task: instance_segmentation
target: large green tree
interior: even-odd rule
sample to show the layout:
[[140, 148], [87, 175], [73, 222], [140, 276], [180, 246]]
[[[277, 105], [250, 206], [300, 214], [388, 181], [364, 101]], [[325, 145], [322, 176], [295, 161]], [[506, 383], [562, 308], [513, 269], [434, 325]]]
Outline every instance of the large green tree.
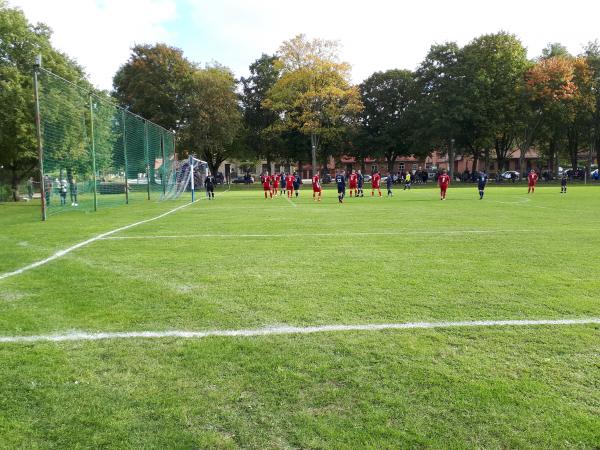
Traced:
[[188, 100], [188, 114], [181, 132], [183, 141], [191, 152], [198, 152], [199, 156], [206, 160], [212, 173], [216, 174], [219, 167], [223, 161], [235, 153], [235, 146], [242, 122], [242, 118], [236, 91], [236, 83], [232, 74], [228, 69], [221, 66], [214, 66], [194, 71]]
[[0, 0], [0, 165], [9, 175], [13, 199], [17, 200], [19, 195], [18, 188], [22, 180], [34, 173], [38, 163], [34, 114], [33, 77], [33, 69], [36, 56], [41, 55], [45, 68], [72, 82], [86, 84], [82, 69], [72, 60], [52, 47], [50, 41], [51, 31], [46, 25], [39, 23], [35, 25], [29, 23], [21, 10], [16, 8], [9, 8], [4, 0]]
[[473, 118], [475, 128], [479, 129], [482, 136], [490, 138], [493, 142], [499, 170], [504, 170], [508, 159], [514, 148], [521, 120], [519, 89], [525, 73], [530, 66], [525, 49], [520, 41], [513, 35], [503, 32], [479, 36], [462, 49], [461, 65], [464, 76], [464, 94], [467, 99], [468, 114]]
[[193, 75], [198, 68], [183, 56], [183, 52], [179, 49], [162, 44], [154, 45], [137, 45], [133, 48], [129, 60], [118, 70], [113, 79], [114, 95], [118, 102], [129, 110], [143, 117], [168, 129], [175, 130], [182, 126], [188, 111], [188, 97], [193, 81]]
[[[456, 43], [450, 42], [433, 45], [416, 72], [416, 81], [418, 90], [415, 121], [415, 138], [418, 146], [428, 151], [446, 149], [449, 161], [454, 161], [454, 148], [453, 141], [467, 140], [470, 131], [474, 125], [466, 119], [466, 100], [464, 90], [464, 78], [461, 72], [461, 50]], [[453, 172], [453, 164], [449, 163], [450, 171]]]
[[241, 77], [242, 91], [241, 98], [245, 128], [245, 139], [247, 147], [253, 157], [259, 159], [265, 158], [269, 166], [274, 159], [283, 156], [281, 134], [272, 132], [272, 127], [279, 120], [276, 112], [263, 106], [269, 91], [279, 79], [280, 71], [277, 65], [277, 57], [264, 54], [249, 66], [251, 76], [247, 78]]
[[[592, 151], [595, 151], [597, 163], [600, 163], [600, 41], [589, 42], [585, 49], [584, 55], [591, 72], [592, 94], [594, 103], [593, 114], [591, 122], [591, 137]], [[588, 164], [591, 164], [591, 160]]]
[[393, 166], [397, 156], [408, 155], [415, 152], [413, 147], [414, 113], [416, 90], [414, 75], [410, 70], [389, 70], [387, 72], [375, 72], [359, 86], [361, 97], [364, 108], [360, 115], [360, 123], [365, 134], [364, 142], [369, 150], [371, 156], [383, 155], [386, 159], [389, 171], [393, 171]]

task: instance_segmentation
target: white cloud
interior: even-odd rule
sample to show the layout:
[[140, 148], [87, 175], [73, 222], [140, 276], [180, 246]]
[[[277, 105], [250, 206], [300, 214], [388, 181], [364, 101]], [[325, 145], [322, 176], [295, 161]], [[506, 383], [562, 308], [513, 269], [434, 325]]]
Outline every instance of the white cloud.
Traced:
[[75, 58], [85, 67], [93, 82], [103, 88], [110, 88], [113, 74], [128, 58], [131, 46], [137, 43], [162, 41], [182, 48], [189, 58], [198, 62], [217, 61], [231, 68], [238, 76], [247, 74], [248, 66], [263, 53], [274, 53], [281, 42], [299, 33], [342, 41], [342, 58], [353, 65], [353, 80], [358, 83], [375, 71], [396, 68], [414, 69], [424, 57], [431, 45], [437, 42], [456, 41], [462, 46], [478, 35], [503, 30], [517, 34], [529, 51], [529, 57], [536, 57], [548, 42], [561, 42], [576, 55], [587, 42], [600, 37], [597, 19], [600, 15], [600, 2], [593, 0], [500, 0], [429, 0], [425, 1], [387, 0], [304, 0], [300, 2], [285, 0], [8, 0], [13, 5], [22, 7], [31, 21], [43, 21], [55, 29], [53, 44]]
[[246, 74], [248, 65], [264, 52], [274, 52], [282, 41], [302, 32], [310, 36], [340, 40], [343, 46], [342, 57], [354, 67], [353, 77], [358, 83], [375, 71], [396, 68], [414, 69], [434, 42], [456, 41], [462, 46], [478, 35], [503, 30], [517, 34], [529, 51], [529, 57], [537, 57], [548, 42], [562, 42], [572, 53], [577, 54], [587, 42], [600, 37], [597, 19], [600, 15], [600, 2], [592, 0], [572, 0], [567, 3], [561, 0], [430, 0], [426, 1], [386, 0], [305, 0], [301, 2], [280, 0], [223, 0], [216, 2], [205, 0], [190, 1], [198, 26], [209, 28], [215, 47], [202, 50], [208, 53], [203, 59], [215, 59], [229, 66], [238, 74]]
[[168, 41], [172, 38], [165, 27], [165, 22], [175, 19], [176, 13], [176, 0], [9, 0], [11, 6], [20, 7], [25, 13], [30, 22], [44, 22], [54, 30], [52, 41], [54, 46], [77, 60], [85, 69], [93, 83], [102, 89], [110, 89], [112, 85], [112, 78], [119, 67], [128, 59], [131, 47], [137, 43]]

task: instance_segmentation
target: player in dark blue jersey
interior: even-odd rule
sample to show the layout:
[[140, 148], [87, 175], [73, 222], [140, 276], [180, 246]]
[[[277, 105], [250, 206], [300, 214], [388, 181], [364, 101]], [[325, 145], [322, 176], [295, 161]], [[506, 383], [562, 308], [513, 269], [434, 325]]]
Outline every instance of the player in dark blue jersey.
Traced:
[[386, 181], [387, 191], [387, 195], [388, 197], [393, 196], [392, 190], [393, 184], [393, 178], [391, 173], [389, 171], [387, 177]]
[[363, 189], [364, 181], [364, 177], [362, 174], [361, 170], [358, 170], [357, 174], [358, 176], [357, 182], [358, 192], [357, 196], [364, 197]]
[[563, 172], [563, 174], [561, 178], [561, 194], [564, 193], [566, 194], [567, 192], [567, 178], [568, 180], [566, 173]]
[[343, 203], [344, 195], [345, 197], [346, 181], [344, 171], [339, 171], [335, 179], [337, 185], [338, 191], [338, 197], [339, 203]]
[[478, 179], [478, 187], [480, 198], [480, 200], [483, 199], [484, 193], [485, 188], [488, 180], [488, 176], [485, 170], [481, 172], [480, 173]]
[[295, 197], [298, 197], [299, 193], [300, 187], [302, 183], [300, 175], [296, 172], [294, 174], [294, 180], [293, 185], [295, 193]]

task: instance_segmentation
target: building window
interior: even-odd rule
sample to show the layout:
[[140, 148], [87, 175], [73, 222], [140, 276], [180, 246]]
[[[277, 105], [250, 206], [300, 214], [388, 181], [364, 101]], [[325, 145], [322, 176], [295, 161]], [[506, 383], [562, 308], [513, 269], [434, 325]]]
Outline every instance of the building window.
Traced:
[[412, 170], [415, 171], [416, 171], [417, 167], [417, 164], [415, 163], [413, 164], [412, 165]]
[[377, 165], [372, 165], [371, 170], [371, 171], [373, 174], [376, 170], [377, 172]]
[[399, 163], [399, 169], [400, 171], [404, 171], [405, 167], [405, 166], [404, 162], [400, 162], [402, 163]]

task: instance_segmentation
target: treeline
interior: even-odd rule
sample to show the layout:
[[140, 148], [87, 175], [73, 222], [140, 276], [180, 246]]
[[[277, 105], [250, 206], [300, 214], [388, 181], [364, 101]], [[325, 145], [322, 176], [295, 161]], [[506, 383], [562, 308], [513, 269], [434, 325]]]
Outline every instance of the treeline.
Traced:
[[[422, 160], [435, 149], [452, 157], [459, 154], [473, 159], [473, 165], [487, 167], [493, 157], [503, 170], [514, 151], [520, 149], [522, 173], [527, 150], [535, 147], [552, 172], [562, 160], [577, 169], [582, 151], [590, 158], [600, 156], [600, 44], [591, 42], [580, 56], [572, 56], [561, 44], [550, 44], [538, 59], [529, 60], [522, 44], [514, 35], [502, 32], [478, 37], [462, 48], [455, 43], [435, 44], [415, 71], [393, 70], [375, 73], [358, 86], [351, 85], [349, 64], [339, 61], [337, 43], [318, 39], [308, 40], [301, 35], [283, 43], [276, 55], [263, 55], [250, 66], [250, 76], [239, 80], [237, 89], [232, 75], [225, 67], [217, 66], [200, 69], [185, 59], [181, 51], [162, 45], [136, 47], [131, 58], [115, 76], [115, 96], [137, 112], [181, 132], [180, 148], [196, 152], [215, 168], [227, 157], [251, 160], [310, 162], [316, 167], [322, 167], [330, 156], [353, 156], [363, 163], [366, 157], [386, 159], [390, 170], [398, 157], [413, 155]], [[238, 95], [238, 108], [233, 105], [236, 91]], [[212, 81], [212, 88], [202, 87]]]
[[[318, 39], [308, 40], [302, 34], [282, 43], [275, 55], [261, 55], [250, 67], [249, 76], [236, 80], [232, 71], [216, 63], [204, 67], [187, 59], [181, 50], [163, 44], [137, 45], [114, 77], [114, 90], [110, 95], [129, 110], [176, 132], [179, 153], [193, 153], [207, 161], [214, 172], [225, 159], [236, 158], [251, 166], [260, 159], [269, 162], [310, 163], [315, 167], [324, 167], [329, 157], [352, 156], [363, 164], [367, 157], [387, 160], [390, 170], [397, 157], [412, 155], [422, 160], [435, 149], [452, 157], [461, 154], [488, 168], [492, 157], [502, 170], [515, 149], [521, 149], [521, 173], [524, 169], [526, 149], [535, 148], [553, 171], [562, 160], [577, 168], [581, 154], [600, 156], [600, 43], [590, 42], [580, 55], [571, 55], [561, 44], [550, 44], [534, 61], [527, 58], [526, 50], [515, 35], [503, 32], [478, 37], [463, 47], [451, 42], [433, 45], [415, 71], [394, 69], [375, 73], [358, 85], [351, 83], [350, 64], [340, 61], [337, 42]], [[0, 0], [0, 163], [17, 181], [31, 173], [36, 165], [35, 138], [31, 73], [36, 54], [42, 53], [46, 68], [78, 84], [90, 85], [75, 62], [51, 47], [48, 27], [29, 24], [20, 10], [9, 8]]]

